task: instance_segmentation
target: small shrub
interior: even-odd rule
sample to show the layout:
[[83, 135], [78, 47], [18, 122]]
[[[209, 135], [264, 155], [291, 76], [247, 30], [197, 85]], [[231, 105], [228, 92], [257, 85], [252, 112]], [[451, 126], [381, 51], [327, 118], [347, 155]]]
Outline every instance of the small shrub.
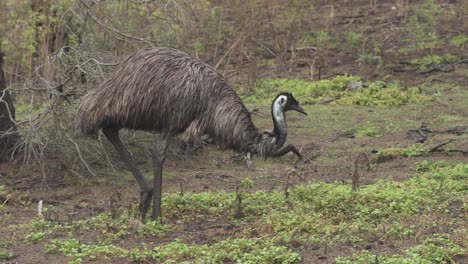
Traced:
[[465, 46], [468, 42], [468, 36], [466, 35], [460, 34], [455, 36], [450, 39], [450, 43], [455, 46], [459, 48], [459, 49], [463, 51]]
[[407, 103], [426, 102], [430, 97], [420, 94], [419, 88], [413, 88], [405, 89], [398, 83], [386, 83], [381, 81], [368, 83], [366, 84], [367, 88], [361, 88], [353, 92], [346, 89], [346, 85], [352, 81], [358, 81], [360, 77], [354, 76], [339, 76], [329, 80], [322, 80], [313, 82], [295, 79], [262, 80], [256, 83], [256, 87], [252, 90], [241, 89], [240, 93], [246, 103], [262, 103], [267, 104], [271, 103], [272, 98], [282, 91], [290, 92], [304, 105], [311, 104], [315, 104], [331, 98], [338, 98], [332, 103], [346, 105], [377, 106], [386, 106], [401, 105]]
[[346, 36], [347, 43], [350, 47], [354, 48], [358, 48], [362, 45], [363, 41], [363, 37], [362, 33], [356, 32], [348, 32]]
[[9, 251], [0, 249], [0, 261], [6, 261], [14, 257], [14, 253]]
[[33, 243], [36, 243], [44, 239], [46, 235], [44, 232], [36, 232], [28, 234], [25, 238], [26, 240]]
[[395, 158], [398, 157], [409, 157], [424, 156], [428, 154], [429, 153], [428, 149], [424, 148], [421, 144], [415, 144], [406, 148], [392, 147], [380, 150], [376, 153], [376, 157], [378, 161], [382, 161]]
[[373, 125], [369, 125], [367, 126], [357, 126], [347, 129], [343, 131], [345, 134], [349, 134], [354, 135], [357, 137], [377, 137], [381, 136], [381, 133], [379, 128]]
[[335, 260], [337, 264], [366, 263], [375, 263], [378, 258], [378, 263], [386, 264], [397, 263], [455, 263], [453, 259], [454, 257], [463, 253], [463, 249], [452, 241], [450, 239], [439, 236], [435, 236], [434, 238], [429, 238], [425, 240], [420, 244], [414, 247], [412, 247], [399, 254], [389, 255], [375, 255], [366, 250], [360, 252], [349, 257], [339, 257]]
[[409, 50], [428, 50], [431, 55], [433, 50], [440, 47], [442, 43], [441, 38], [437, 34], [435, 30], [440, 17], [442, 15], [443, 11], [440, 5], [434, 0], [425, 0], [421, 5], [414, 7], [412, 11], [413, 11], [409, 17], [409, 21], [406, 27], [406, 31], [410, 34], [412, 42], [411, 42]]
[[416, 171], [421, 172], [426, 172], [433, 171], [439, 168], [442, 168], [447, 166], [445, 162], [443, 161], [431, 161], [423, 160], [425, 161], [417, 162], [416, 165]]
[[425, 70], [429, 67], [428, 66], [441, 64], [453, 62], [457, 60], [457, 57], [453, 55], [449, 54], [446, 54], [442, 56], [436, 55], [428, 55], [421, 58], [417, 58], [410, 61], [411, 64], [419, 66], [420, 71], [421, 70]]

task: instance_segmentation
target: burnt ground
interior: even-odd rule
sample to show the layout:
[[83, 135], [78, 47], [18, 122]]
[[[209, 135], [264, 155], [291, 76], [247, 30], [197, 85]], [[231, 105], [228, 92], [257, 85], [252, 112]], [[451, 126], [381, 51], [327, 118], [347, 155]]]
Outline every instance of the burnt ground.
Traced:
[[[415, 163], [424, 160], [443, 160], [450, 164], [468, 163], [468, 157], [457, 150], [468, 151], [467, 105], [468, 93], [466, 85], [468, 76], [467, 64], [458, 64], [449, 72], [437, 71], [422, 73], [416, 70], [399, 68], [409, 59], [383, 53], [383, 61], [392, 61], [393, 67], [383, 67], [377, 70], [375, 65], [358, 62], [356, 52], [350, 51], [335, 53], [331, 50], [321, 74], [326, 77], [347, 73], [359, 74], [366, 80], [377, 80], [390, 74], [392, 79], [410, 85], [429, 82], [439, 87], [442, 95], [426, 103], [381, 108], [334, 105], [330, 104], [306, 106], [307, 118], [293, 113], [288, 114], [289, 129], [288, 142], [297, 146], [306, 158], [306, 162], [291, 173], [294, 157], [288, 155], [279, 159], [269, 159], [265, 161], [257, 157], [253, 159], [254, 171], [248, 170], [243, 161], [232, 152], [220, 150], [216, 146], [208, 145], [187, 154], [182, 153], [177, 139], [172, 143], [165, 166], [163, 191], [167, 193], [182, 192], [224, 191], [233, 192], [243, 179], [251, 179], [254, 184], [252, 190], [281, 190], [288, 186], [313, 181], [333, 182], [338, 181], [350, 183], [355, 169], [355, 161], [362, 152], [369, 159], [370, 171], [360, 168], [360, 183], [364, 185], [383, 179], [407, 180], [415, 174]], [[20, 161], [0, 165], [0, 183], [13, 191], [8, 199], [3, 198], [5, 206], [0, 212], [0, 240], [15, 256], [7, 263], [64, 263], [69, 258], [58, 254], [45, 254], [44, 241], [35, 244], [24, 241], [25, 231], [18, 226], [27, 223], [36, 218], [37, 202], [42, 199], [47, 207], [53, 205], [56, 211], [47, 217], [57, 221], [70, 221], [87, 218], [113, 208], [134, 205], [138, 194], [137, 184], [117, 157], [111, 146], [107, 144], [112, 166], [96, 165], [97, 177], [61, 177], [59, 167], [55, 177], [42, 177], [40, 168], [29, 168], [27, 172]], [[401, 25], [400, 19], [387, 14], [392, 3], [379, 3], [374, 7], [362, 7], [354, 1], [344, 1], [336, 5], [336, 30], [349, 30], [365, 12], [378, 19], [367, 23], [374, 24], [376, 39], [388, 33], [383, 29]], [[219, 217], [210, 221], [196, 221], [177, 226], [176, 230], [159, 242], [163, 243], [178, 238], [195, 243], [207, 243], [231, 236], [241, 230], [242, 226], [232, 226], [227, 217]], [[327, 247], [313, 246], [299, 250], [304, 263], [333, 263], [336, 256], [349, 255], [362, 249], [368, 249], [375, 253], [394, 253], [411, 244], [411, 240], [404, 245], [389, 241], [368, 241], [351, 245], [340, 245]], [[423, 122], [433, 131], [423, 145], [430, 148], [453, 139], [454, 141], [440, 148], [453, 152], [436, 151], [421, 157], [402, 157], [376, 162], [375, 151], [395, 146], [408, 147], [416, 142], [408, 136], [408, 131], [419, 128]], [[259, 78], [291, 77], [309, 78], [309, 70], [301, 64], [299, 55], [292, 70], [279, 66], [269, 66], [259, 69]], [[347, 129], [371, 124], [379, 128], [380, 135], [373, 137], [352, 137], [343, 132]], [[152, 169], [148, 150], [143, 147], [131, 147], [131, 151], [138, 152], [137, 161], [146, 176], [151, 179]], [[269, 105], [249, 105], [249, 109], [260, 108], [259, 115], [254, 115], [254, 121], [261, 129], [270, 129]], [[122, 245], [137, 245], [149, 238], [133, 238], [122, 241]], [[125, 142], [132, 146], [145, 136], [138, 134]], [[92, 242], [95, 233], [82, 233], [81, 238]], [[232, 78], [233, 83], [240, 82], [243, 78], [241, 74]], [[327, 8], [323, 5], [318, 7], [318, 12]], [[462, 263], [467, 259], [460, 258], [456, 261]], [[117, 259], [114, 263], [128, 263]], [[453, 8], [448, 4], [444, 4], [447, 9]], [[166, 221], [178, 222], [176, 218]], [[92, 263], [107, 263], [99, 260]], [[397, 39], [393, 34], [388, 37]], [[58, 164], [57, 159], [50, 159]]]

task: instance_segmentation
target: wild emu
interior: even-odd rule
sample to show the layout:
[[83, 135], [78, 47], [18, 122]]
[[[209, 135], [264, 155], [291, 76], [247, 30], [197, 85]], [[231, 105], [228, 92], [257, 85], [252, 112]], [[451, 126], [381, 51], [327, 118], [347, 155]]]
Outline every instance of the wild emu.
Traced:
[[[291, 151], [301, 159], [301, 153], [292, 145], [284, 145], [287, 134], [285, 112], [291, 109], [306, 114], [291, 93], [281, 93], [275, 98], [271, 107], [274, 129], [272, 133], [259, 132], [251, 121], [250, 113], [224, 77], [211, 67], [186, 53], [172, 48], [156, 48], [138, 51], [123, 60], [119, 69], [97, 89], [91, 91], [83, 97], [77, 115], [77, 130], [80, 135], [95, 135], [101, 128], [103, 133], [114, 146], [122, 159], [126, 164], [140, 186], [140, 210], [143, 222], [153, 197], [153, 206], [152, 219], [157, 220], [161, 214], [162, 169], [170, 137], [183, 132], [187, 140], [205, 134], [209, 134], [217, 145], [247, 154], [256, 154], [266, 157], [280, 157]], [[154, 178], [153, 189], [148, 184], [120, 139], [118, 132], [123, 128], [154, 132], [162, 135], [161, 139], [155, 141], [153, 145], [152, 157], [154, 165]]]

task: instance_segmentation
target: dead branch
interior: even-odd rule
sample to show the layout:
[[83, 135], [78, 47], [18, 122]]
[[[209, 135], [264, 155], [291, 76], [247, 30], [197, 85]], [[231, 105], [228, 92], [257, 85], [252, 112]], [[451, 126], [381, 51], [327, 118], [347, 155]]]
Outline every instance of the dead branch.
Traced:
[[440, 148], [454, 141], [455, 141], [455, 139], [452, 139], [448, 140], [448, 141], [437, 145], [429, 149], [429, 152], [434, 152], [440, 150]]
[[340, 99], [340, 96], [334, 96], [336, 97], [329, 98], [324, 100], [318, 103], [321, 104], [327, 104], [337, 100]]
[[[143, 38], [140, 38], [129, 35], [122, 32], [106, 24], [98, 19], [91, 11], [92, 7], [88, 5], [82, 0], [79, 1], [87, 8], [87, 15], [95, 22], [105, 29], [112, 33], [114, 33], [127, 39], [131, 39], [136, 40], [142, 42], [146, 44], [150, 47], [155, 47], [155, 45], [149, 41]], [[125, 41], [125, 39], [121, 39], [119, 40]]]
[[419, 72], [422, 74], [427, 74], [439, 71], [442, 72], [449, 72], [454, 70], [456, 65], [463, 63], [468, 63], [468, 59], [462, 59], [464, 60], [460, 60], [451, 64], [436, 65], [427, 70]]

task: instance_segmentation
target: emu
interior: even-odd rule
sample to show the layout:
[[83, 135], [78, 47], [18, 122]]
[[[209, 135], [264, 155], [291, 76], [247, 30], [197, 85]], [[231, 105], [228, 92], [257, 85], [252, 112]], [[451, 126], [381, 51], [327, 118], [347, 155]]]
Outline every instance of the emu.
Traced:
[[[285, 111], [294, 110], [306, 115], [306, 113], [291, 93], [280, 93], [273, 101], [271, 109], [274, 128], [272, 132], [260, 132], [253, 124], [250, 114], [237, 94], [224, 77], [210, 66], [182, 51], [172, 48], [162, 47], [137, 51], [123, 60], [119, 69], [96, 89], [83, 96], [78, 109], [76, 127], [78, 135], [97, 135], [99, 128], [115, 148], [140, 186], [140, 201], [139, 208], [143, 222], [153, 199], [152, 219], [157, 221], [161, 214], [162, 172], [169, 141], [175, 135], [184, 133], [183, 139], [189, 141], [194, 138], [205, 134], [209, 135], [218, 146], [249, 155], [259, 155], [265, 157], [280, 157], [292, 151], [301, 161], [302, 156], [294, 145], [285, 145], [287, 134]], [[147, 182], [119, 137], [119, 132], [121, 128], [153, 132], [162, 135], [153, 142], [152, 155], [154, 170], [153, 188]]]

